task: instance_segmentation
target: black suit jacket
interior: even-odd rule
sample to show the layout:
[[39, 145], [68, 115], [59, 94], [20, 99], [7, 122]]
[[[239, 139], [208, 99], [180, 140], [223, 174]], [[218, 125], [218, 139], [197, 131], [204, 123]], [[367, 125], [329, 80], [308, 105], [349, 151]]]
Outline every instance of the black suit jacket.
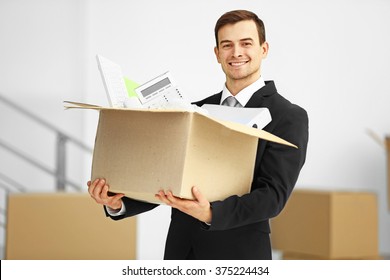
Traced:
[[[172, 209], [171, 222], [166, 243], [164, 259], [272, 259], [271, 252], [269, 219], [276, 216], [280, 213], [288, 199], [294, 187], [301, 169], [305, 161], [308, 138], [308, 119], [306, 111], [300, 107], [291, 103], [278, 93], [273, 81], [267, 81], [265, 86], [253, 94], [245, 107], [267, 107], [270, 111], [273, 120], [263, 129], [298, 146], [298, 149], [266, 141], [259, 140], [251, 192], [240, 197], [232, 196], [222, 201], [211, 202], [213, 216], [211, 227], [175, 209]], [[127, 210], [125, 215], [112, 219], [120, 219], [154, 209], [157, 205], [133, 200], [125, 197], [123, 201]], [[207, 104], [220, 104], [222, 92], [195, 103], [198, 107]]]

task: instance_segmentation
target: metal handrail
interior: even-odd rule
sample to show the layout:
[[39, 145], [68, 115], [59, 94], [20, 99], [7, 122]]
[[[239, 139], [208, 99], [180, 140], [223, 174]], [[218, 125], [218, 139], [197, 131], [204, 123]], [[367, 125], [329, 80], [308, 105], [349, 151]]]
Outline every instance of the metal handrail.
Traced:
[[22, 114], [26, 116], [30, 119], [33, 120], [41, 125], [54, 132], [58, 134], [56, 135], [61, 135], [82, 149], [88, 152], [92, 153], [92, 149], [80, 141], [73, 137], [68, 135], [67, 134], [48, 122], [32, 113], [23, 108], [14, 102], [10, 101], [10, 100], [5, 98], [0, 91], [0, 101], [17, 111]]
[[65, 174], [64, 174], [59, 178], [56, 177], [58, 176], [58, 171], [53, 170], [36, 160], [29, 156], [25, 153], [19, 150], [11, 145], [6, 143], [0, 139], [0, 145], [4, 148], [9, 152], [29, 163], [44, 172], [57, 178], [57, 186], [58, 186], [58, 183], [62, 185], [68, 184], [77, 190], [82, 190], [82, 188], [80, 187], [75, 183], [65, 178]]
[[[22, 185], [6, 175], [2, 173], [0, 173], [0, 188], [2, 188], [6, 190], [7, 191], [9, 191], [13, 190], [9, 188], [9, 184], [10, 185], [15, 189], [20, 192], [25, 192], [27, 188], [23, 186]], [[1, 181], [5, 182], [5, 184], [4, 185]]]
[[41, 170], [56, 178], [57, 190], [61, 191], [65, 191], [65, 185], [69, 185], [78, 190], [83, 189], [75, 183], [66, 178], [66, 144], [69, 142], [75, 145], [85, 151], [91, 154], [93, 150], [82, 142], [67, 134], [45, 120], [39, 117], [6, 98], [0, 94], [0, 101], [23, 115], [55, 133], [57, 134], [56, 153], [56, 161], [55, 170], [52, 169], [39, 162], [11, 145], [0, 140], [0, 145], [13, 154]]

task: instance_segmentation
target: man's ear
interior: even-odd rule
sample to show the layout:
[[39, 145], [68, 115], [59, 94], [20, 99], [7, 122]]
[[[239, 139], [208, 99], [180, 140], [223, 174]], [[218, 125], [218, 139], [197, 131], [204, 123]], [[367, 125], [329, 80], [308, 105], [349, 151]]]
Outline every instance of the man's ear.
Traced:
[[219, 54], [219, 50], [217, 46], [215, 47], [214, 48], [214, 52], [216, 56], [218, 63], [220, 63]]
[[269, 48], [269, 46], [268, 42], [264, 42], [261, 46], [262, 56], [263, 59], [267, 57]]

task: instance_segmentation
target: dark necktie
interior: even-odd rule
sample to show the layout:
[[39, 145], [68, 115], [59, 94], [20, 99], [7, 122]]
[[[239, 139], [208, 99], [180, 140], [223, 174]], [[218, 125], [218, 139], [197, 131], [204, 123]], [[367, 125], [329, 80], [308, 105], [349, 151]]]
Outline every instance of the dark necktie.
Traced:
[[226, 106], [235, 107], [243, 107], [237, 100], [235, 97], [231, 96], [227, 97], [222, 103], [222, 105]]

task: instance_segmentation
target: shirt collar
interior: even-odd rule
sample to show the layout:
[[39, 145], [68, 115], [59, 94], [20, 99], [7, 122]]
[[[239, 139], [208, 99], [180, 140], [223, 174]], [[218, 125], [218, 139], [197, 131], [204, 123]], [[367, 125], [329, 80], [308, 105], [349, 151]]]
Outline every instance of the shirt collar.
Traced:
[[[243, 89], [234, 96], [237, 100], [242, 106], [245, 106], [254, 93], [264, 86], [265, 86], [265, 82], [261, 76], [260, 78], [250, 85]], [[223, 89], [222, 94], [221, 102], [220, 105], [228, 96], [233, 96], [227, 88], [225, 83]]]

